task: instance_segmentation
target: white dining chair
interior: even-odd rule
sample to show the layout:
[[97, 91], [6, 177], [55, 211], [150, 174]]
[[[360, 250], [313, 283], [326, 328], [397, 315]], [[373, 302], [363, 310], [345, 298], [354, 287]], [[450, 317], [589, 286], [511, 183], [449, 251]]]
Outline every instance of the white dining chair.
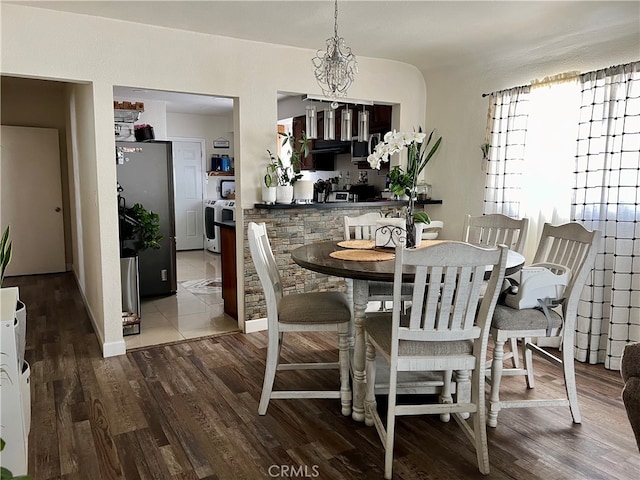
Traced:
[[[491, 389], [489, 407], [488, 425], [496, 428], [498, 415], [501, 410], [507, 408], [569, 406], [574, 423], [581, 423], [575, 380], [574, 363], [574, 337], [578, 303], [587, 278], [593, 267], [600, 235], [599, 231], [589, 231], [577, 223], [569, 223], [554, 227], [548, 223], [543, 226], [543, 230], [533, 262], [537, 264], [543, 263], [560, 265], [569, 268], [571, 275], [570, 279], [564, 290], [564, 298], [559, 312], [550, 309], [548, 317], [541, 308], [515, 309], [502, 304], [496, 307], [490, 332], [495, 345], [491, 365]], [[508, 375], [525, 375], [528, 388], [534, 388], [534, 381], [532, 353], [538, 354], [554, 365], [562, 369], [565, 387], [565, 397], [558, 399], [518, 399], [506, 401], [500, 399], [499, 393], [502, 377]], [[523, 368], [504, 368], [504, 342], [515, 338], [523, 339]], [[541, 338], [556, 338], [561, 352], [562, 359], [537, 344], [535, 340]]]
[[[394, 302], [391, 314], [383, 315], [376, 312], [367, 315], [365, 322], [366, 339], [366, 367], [367, 389], [365, 408], [377, 430], [385, 450], [384, 475], [387, 480], [392, 477], [393, 452], [396, 416], [427, 414], [451, 414], [475, 447], [479, 471], [484, 474], [489, 473], [484, 386], [489, 325], [504, 276], [507, 257], [507, 247], [483, 248], [460, 242], [449, 241], [424, 248], [412, 249], [396, 248], [395, 268], [393, 288]], [[417, 403], [397, 405], [397, 397], [399, 372], [438, 372], [441, 379], [440, 403], [422, 403], [430, 398], [417, 395]], [[375, 393], [377, 354], [389, 364], [389, 386], [386, 425], [378, 411]], [[400, 307], [403, 270], [406, 265], [416, 268], [411, 312], [405, 317]], [[490, 265], [494, 265], [484, 297], [480, 302], [481, 289], [486, 269]], [[455, 395], [450, 394], [454, 371], [457, 385]]]
[[[312, 398], [340, 398], [342, 415], [350, 415], [352, 398], [349, 374], [349, 325], [351, 321], [351, 305], [346, 295], [336, 291], [310, 292], [284, 295], [281, 279], [268, 237], [265, 223], [249, 222], [247, 232], [251, 255], [265, 294], [268, 320], [268, 341], [266, 365], [262, 392], [258, 411], [259, 415], [265, 415], [271, 399]], [[335, 363], [280, 363], [280, 351], [285, 333], [294, 332], [324, 332], [335, 330], [338, 334], [339, 361]], [[276, 371], [292, 370], [325, 369], [338, 368], [340, 372], [340, 389], [335, 391], [311, 391], [273, 390]]]
[[[344, 216], [344, 240], [350, 240], [354, 239], [361, 240], [375, 240], [375, 232], [381, 225], [377, 222], [383, 218], [381, 212], [371, 212], [356, 216]], [[386, 310], [386, 302], [393, 300], [392, 284], [388, 282], [376, 281], [369, 281], [369, 301], [380, 301], [380, 310]], [[406, 285], [403, 289], [403, 300], [409, 299], [411, 292], [411, 287]]]
[[431, 220], [430, 223], [424, 225], [422, 232], [422, 240], [432, 240], [437, 239], [440, 232], [444, 226], [444, 222], [439, 220]]
[[516, 219], [502, 214], [488, 214], [486, 215], [476, 216], [466, 215], [463, 231], [463, 241], [478, 245], [493, 246], [501, 244], [505, 245], [510, 249], [519, 253], [523, 253], [528, 232], [529, 218]]
[[[465, 220], [462, 240], [473, 244], [489, 246], [494, 246], [500, 244], [504, 244], [510, 249], [523, 254], [528, 233], [529, 219], [525, 217], [520, 219], [513, 218], [502, 214], [489, 214], [485, 215], [477, 216], [466, 215]], [[520, 354], [518, 348], [518, 338], [512, 338], [510, 341], [510, 352], [506, 355], [506, 359], [511, 359], [514, 368], [520, 368]]]

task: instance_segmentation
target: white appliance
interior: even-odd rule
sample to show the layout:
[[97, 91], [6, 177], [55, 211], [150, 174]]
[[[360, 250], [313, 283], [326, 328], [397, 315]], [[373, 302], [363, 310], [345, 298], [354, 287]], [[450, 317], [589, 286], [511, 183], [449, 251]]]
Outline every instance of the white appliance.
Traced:
[[207, 240], [207, 250], [216, 253], [221, 253], [220, 238], [220, 227], [213, 224], [216, 222], [231, 221], [235, 221], [236, 217], [235, 212], [235, 200], [205, 200], [205, 233]]
[[206, 249], [214, 253], [220, 253], [220, 238], [219, 227], [214, 226], [215, 218], [215, 209], [214, 207], [217, 200], [213, 199], [207, 199], [204, 203], [204, 211], [205, 219], [204, 223], [205, 227]]
[[206, 193], [206, 198], [204, 202], [204, 217], [206, 248], [210, 251], [216, 253], [220, 253], [220, 234], [219, 227], [214, 226], [214, 222], [221, 218], [221, 212], [216, 213], [215, 205], [217, 201], [228, 201], [233, 202], [233, 219], [235, 220], [235, 181], [235, 177], [227, 175], [213, 175], [211, 174], [207, 176]]

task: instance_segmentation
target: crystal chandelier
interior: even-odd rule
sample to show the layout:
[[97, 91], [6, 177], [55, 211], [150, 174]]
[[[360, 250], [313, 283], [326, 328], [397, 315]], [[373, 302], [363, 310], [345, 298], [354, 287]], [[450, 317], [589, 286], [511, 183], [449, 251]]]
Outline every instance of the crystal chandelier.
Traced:
[[[326, 51], [318, 50], [316, 56], [311, 60], [315, 68], [314, 73], [317, 81], [322, 89], [324, 95], [330, 98], [335, 99], [339, 97], [345, 97], [348, 89], [352, 83], [357, 72], [357, 62], [354, 54], [352, 53], [351, 48], [345, 45], [344, 39], [338, 36], [338, 11], [337, 0], [335, 0], [334, 23], [334, 37], [326, 40]], [[334, 101], [331, 108], [337, 108], [338, 104]]]

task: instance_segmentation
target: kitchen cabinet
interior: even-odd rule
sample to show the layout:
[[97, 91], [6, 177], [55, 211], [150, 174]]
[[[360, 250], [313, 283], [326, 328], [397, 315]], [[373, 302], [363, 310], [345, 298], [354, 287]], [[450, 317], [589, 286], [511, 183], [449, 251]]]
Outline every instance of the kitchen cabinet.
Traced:
[[379, 133], [384, 134], [391, 130], [392, 106], [388, 105], [373, 105], [370, 111], [370, 133]]
[[[302, 133], [306, 128], [306, 120], [305, 116], [293, 117], [293, 133], [295, 140], [295, 148], [299, 151], [301, 147], [300, 141], [302, 140]], [[309, 154], [310, 155], [300, 157], [301, 163], [301, 170], [309, 170], [315, 168], [314, 163], [313, 155]], [[309, 140], [309, 149], [311, 150], [314, 144], [314, 140]]]
[[221, 265], [222, 287], [222, 295], [224, 303], [224, 312], [233, 318], [237, 320], [238, 316], [237, 307], [237, 278], [236, 255], [236, 239], [235, 222], [216, 222], [216, 225], [220, 226], [221, 246]]

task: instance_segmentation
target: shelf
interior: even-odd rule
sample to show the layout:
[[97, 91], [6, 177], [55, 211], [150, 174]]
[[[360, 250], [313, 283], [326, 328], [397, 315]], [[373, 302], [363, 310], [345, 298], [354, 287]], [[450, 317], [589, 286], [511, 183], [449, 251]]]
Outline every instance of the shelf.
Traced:
[[139, 120], [140, 115], [141, 111], [137, 110], [114, 109], [114, 118], [115, 122], [122, 123], [133, 123]]

